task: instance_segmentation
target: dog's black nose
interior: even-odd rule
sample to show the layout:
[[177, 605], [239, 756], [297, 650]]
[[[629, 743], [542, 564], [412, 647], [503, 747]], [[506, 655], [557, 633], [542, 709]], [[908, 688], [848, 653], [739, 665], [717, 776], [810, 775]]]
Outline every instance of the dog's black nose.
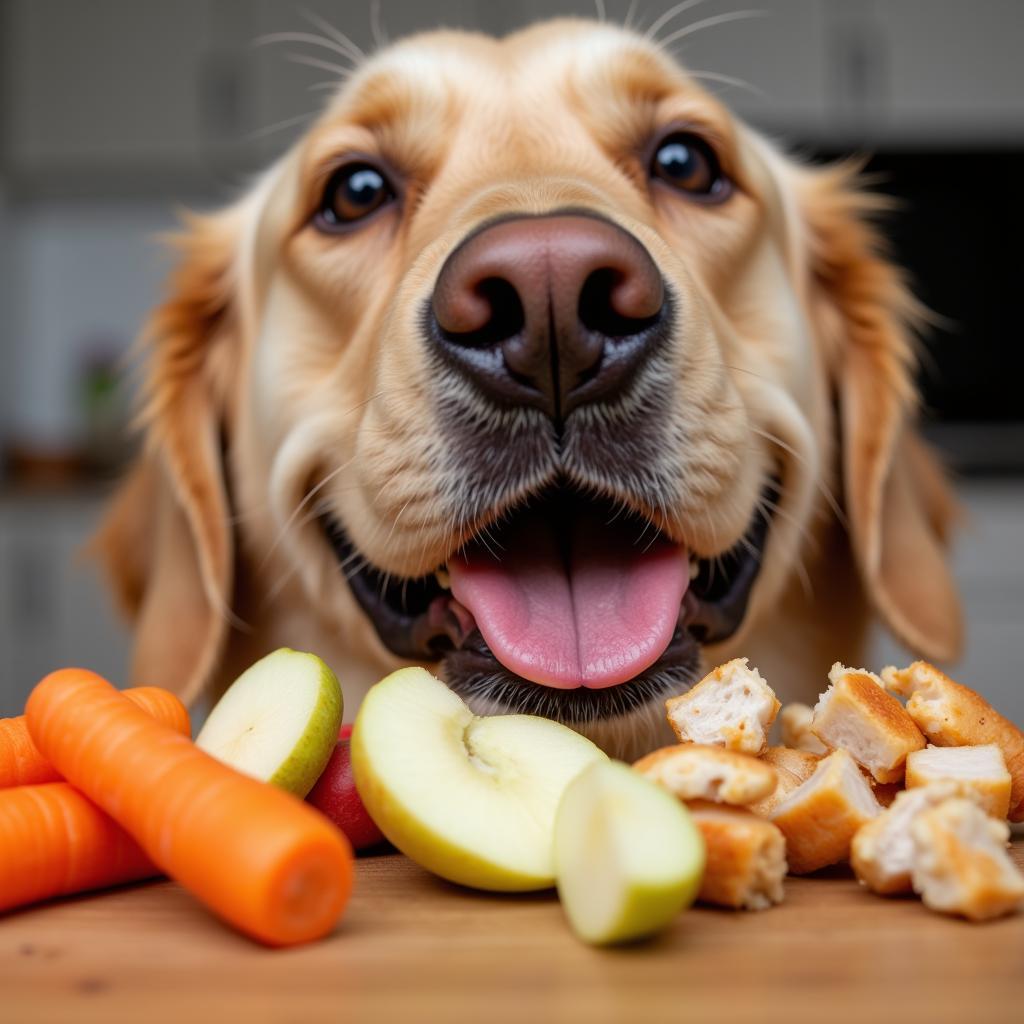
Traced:
[[505, 220], [473, 234], [450, 254], [440, 273], [433, 294], [434, 333], [444, 357], [501, 404], [531, 405], [541, 409], [558, 424], [580, 404], [610, 398], [623, 391], [659, 336], [665, 297], [662, 276], [645, 247], [632, 235], [608, 221], [587, 215], [562, 214]]

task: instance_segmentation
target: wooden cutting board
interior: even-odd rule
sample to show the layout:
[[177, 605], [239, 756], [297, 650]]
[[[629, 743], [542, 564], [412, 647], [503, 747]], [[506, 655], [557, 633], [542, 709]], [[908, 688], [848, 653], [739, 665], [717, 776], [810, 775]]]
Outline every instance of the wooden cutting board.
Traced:
[[[1024, 914], [979, 926], [931, 913], [914, 899], [880, 899], [862, 890], [844, 869], [788, 881], [785, 904], [762, 913], [737, 913], [698, 908], [681, 915], [672, 930], [653, 941], [626, 948], [596, 951], [573, 939], [554, 895], [498, 896], [462, 890], [432, 877], [398, 854], [360, 859], [355, 893], [342, 925], [330, 939], [306, 948], [274, 951], [259, 947], [219, 924], [174, 883], [157, 882], [38, 907], [0, 919], [0, 1022], [14, 1024], [55, 1020], [205, 1023], [282, 1021], [310, 1024], [322, 1021], [495, 1022], [546, 1024], [550, 1021], [757, 1021], [967, 1022], [1024, 1020]], [[1014, 857], [1024, 867], [1024, 839], [1016, 839]]]

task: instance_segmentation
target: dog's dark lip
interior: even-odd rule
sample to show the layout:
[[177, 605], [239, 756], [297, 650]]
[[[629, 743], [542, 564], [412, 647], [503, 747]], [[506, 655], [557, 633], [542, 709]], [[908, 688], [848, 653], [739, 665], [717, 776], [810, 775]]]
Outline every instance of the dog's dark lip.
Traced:
[[698, 560], [697, 572], [684, 597], [675, 634], [659, 660], [636, 679], [601, 690], [555, 690], [519, 678], [505, 668], [490, 651], [480, 632], [434, 574], [408, 580], [384, 574], [359, 554], [338, 521], [327, 513], [321, 519], [321, 525], [356, 599], [373, 624], [381, 640], [390, 651], [403, 659], [431, 663], [441, 661], [441, 672], [452, 689], [470, 701], [474, 698], [521, 712], [542, 714], [566, 722], [583, 722], [625, 714], [692, 683], [699, 666], [701, 645], [724, 641], [741, 626], [754, 582], [758, 575], [770, 525], [770, 512], [780, 491], [777, 480], [768, 482], [743, 538], [729, 550], [717, 556]]
[[446, 593], [434, 575], [409, 579], [390, 576], [369, 564], [356, 550], [344, 529], [332, 515], [324, 514], [320, 520], [327, 538], [356, 600], [372, 622], [381, 640], [391, 652], [402, 658], [421, 661], [437, 661], [451, 645], [445, 625], [442, 603]]

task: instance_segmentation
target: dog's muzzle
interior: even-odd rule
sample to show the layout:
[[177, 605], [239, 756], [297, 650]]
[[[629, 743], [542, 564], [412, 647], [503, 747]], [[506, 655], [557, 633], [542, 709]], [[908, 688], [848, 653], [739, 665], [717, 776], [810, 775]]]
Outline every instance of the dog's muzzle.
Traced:
[[[324, 517], [325, 530], [355, 596], [390, 650], [403, 658], [440, 662], [450, 687], [483, 706], [533, 711], [571, 723], [629, 714], [694, 680], [702, 646], [732, 636], [743, 619], [769, 529], [763, 505], [753, 509], [747, 534], [735, 548], [704, 558], [658, 528], [651, 514], [666, 502], [655, 467], [663, 445], [678, 442], [662, 429], [677, 395], [669, 384], [675, 333], [674, 300], [652, 256], [636, 237], [600, 216], [574, 209], [541, 216], [515, 216], [486, 224], [463, 240], [444, 262], [422, 316], [425, 339], [444, 389], [439, 405], [453, 464], [464, 481], [462, 542], [431, 575], [405, 580], [382, 574], [359, 556], [338, 519]], [[769, 508], [776, 484], [765, 484]]]

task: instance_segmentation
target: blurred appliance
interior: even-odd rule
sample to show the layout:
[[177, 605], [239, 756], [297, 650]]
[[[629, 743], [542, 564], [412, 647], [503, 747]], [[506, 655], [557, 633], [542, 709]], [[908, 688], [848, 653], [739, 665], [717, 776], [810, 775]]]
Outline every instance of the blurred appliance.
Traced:
[[1013, 150], [968, 151], [961, 148], [954, 151], [881, 152], [871, 159], [866, 171], [879, 179], [877, 188], [896, 197], [900, 206], [883, 224], [898, 261], [909, 270], [915, 294], [943, 320], [927, 330], [923, 342], [920, 377], [927, 431], [954, 468], [962, 472], [1021, 472], [1024, 468], [1024, 336], [1021, 308], [1024, 296], [1024, 152]]

